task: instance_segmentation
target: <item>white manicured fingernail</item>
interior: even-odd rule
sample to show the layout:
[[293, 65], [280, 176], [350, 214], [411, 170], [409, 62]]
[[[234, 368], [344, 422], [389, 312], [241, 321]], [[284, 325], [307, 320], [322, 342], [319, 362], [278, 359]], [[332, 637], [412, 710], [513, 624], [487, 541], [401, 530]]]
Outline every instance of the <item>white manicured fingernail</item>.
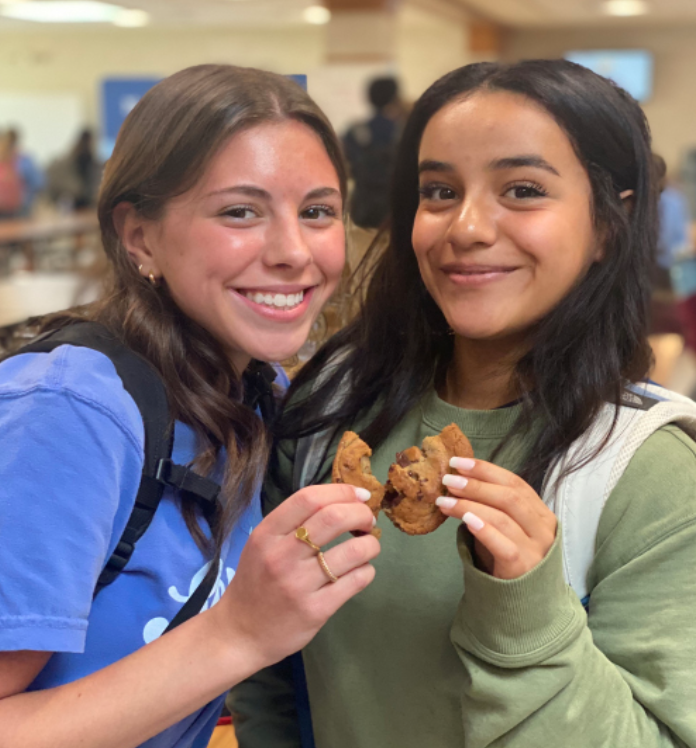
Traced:
[[436, 499], [436, 505], [442, 508], [453, 508], [457, 503], [457, 499], [448, 497], [441, 496]]
[[457, 489], [464, 489], [468, 483], [468, 479], [464, 477], [450, 474], [446, 474], [442, 479], [442, 482], [445, 486]]
[[470, 458], [452, 457], [449, 463], [450, 467], [457, 469], [467, 470], [471, 470], [475, 465], [475, 460]]
[[353, 487], [355, 492], [356, 497], [360, 500], [364, 502], [368, 501], [371, 497], [371, 492], [365, 488], [359, 487]]
[[372, 527], [375, 527], [377, 523], [377, 518], [373, 516], [372, 521]]
[[475, 531], [479, 531], [484, 527], [484, 523], [480, 517], [471, 512], [466, 512], [463, 517], [462, 520], [471, 530]]

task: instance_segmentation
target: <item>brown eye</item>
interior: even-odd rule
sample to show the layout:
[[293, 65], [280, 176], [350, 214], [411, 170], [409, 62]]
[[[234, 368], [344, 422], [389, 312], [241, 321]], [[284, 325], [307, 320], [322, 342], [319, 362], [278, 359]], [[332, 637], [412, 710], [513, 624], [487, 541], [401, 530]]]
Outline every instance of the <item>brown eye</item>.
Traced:
[[418, 189], [422, 199], [437, 201], [446, 201], [456, 199], [456, 192], [447, 186], [439, 185], [426, 185]]
[[312, 220], [317, 220], [329, 217], [332, 218], [336, 216], [336, 212], [332, 207], [325, 205], [318, 205], [314, 206], [310, 206], [302, 212], [302, 217]]
[[249, 206], [234, 206], [224, 210], [222, 213], [223, 216], [239, 220], [249, 219], [255, 217], [256, 215], [255, 211]]
[[548, 194], [540, 185], [529, 183], [524, 183], [511, 186], [506, 190], [505, 195], [519, 200], [524, 200], [544, 197]]

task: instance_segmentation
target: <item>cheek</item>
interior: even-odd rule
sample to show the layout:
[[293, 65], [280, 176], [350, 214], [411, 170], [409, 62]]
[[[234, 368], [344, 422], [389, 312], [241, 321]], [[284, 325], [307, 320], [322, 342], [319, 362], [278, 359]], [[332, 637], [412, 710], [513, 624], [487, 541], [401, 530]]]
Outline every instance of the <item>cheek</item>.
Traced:
[[415, 216], [412, 233], [412, 246], [420, 262], [421, 256], [425, 255], [437, 240], [440, 234], [442, 233], [436, 217], [418, 211]]
[[341, 229], [324, 236], [315, 246], [313, 253], [315, 262], [329, 284], [336, 285], [341, 277], [345, 264], [345, 233], [342, 226]]

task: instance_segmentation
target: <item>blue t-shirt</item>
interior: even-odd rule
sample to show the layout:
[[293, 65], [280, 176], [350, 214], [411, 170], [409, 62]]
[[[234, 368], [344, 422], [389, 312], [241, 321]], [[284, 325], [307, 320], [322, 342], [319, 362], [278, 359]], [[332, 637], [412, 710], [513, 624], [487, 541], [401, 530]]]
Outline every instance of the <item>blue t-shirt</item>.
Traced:
[[[0, 651], [33, 650], [55, 652], [28, 690], [48, 689], [75, 680], [116, 662], [159, 636], [205, 575], [208, 563], [185, 526], [174, 491], [168, 488], [148, 530], [138, 542], [126, 569], [93, 600], [94, 587], [130, 516], [142, 473], [144, 432], [141, 416], [108, 358], [90, 349], [65, 345], [49, 353], [22, 354], [0, 364], [0, 552]], [[148, 748], [189, 748], [195, 742], [203, 745], [215, 726], [223, 702], [224, 695], [144, 744]], [[254, 527], [262, 520], [258, 488], [253, 500], [236, 525], [223, 550], [217, 581], [204, 609], [218, 601], [234, 575], [243, 546]], [[195, 436], [189, 426], [176, 422], [173, 458], [179, 465], [191, 462], [195, 455]], [[220, 482], [224, 458], [222, 454], [213, 477]]]

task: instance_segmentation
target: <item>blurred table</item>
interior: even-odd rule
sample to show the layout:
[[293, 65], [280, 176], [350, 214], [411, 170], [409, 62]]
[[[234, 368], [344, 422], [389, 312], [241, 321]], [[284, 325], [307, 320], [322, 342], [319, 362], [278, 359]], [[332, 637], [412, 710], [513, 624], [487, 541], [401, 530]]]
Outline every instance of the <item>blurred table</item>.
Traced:
[[96, 210], [85, 210], [64, 215], [56, 214], [49, 214], [36, 217], [4, 220], [0, 221], [0, 248], [19, 247], [26, 258], [26, 270], [34, 271], [36, 264], [37, 245], [50, 243], [67, 239], [71, 241], [71, 251], [75, 254], [83, 247], [86, 237], [97, 234], [99, 226]]
[[18, 273], [6, 278], [0, 278], [0, 328], [12, 326], [28, 318], [35, 317], [65, 309], [75, 304], [83, 279], [76, 273]]

